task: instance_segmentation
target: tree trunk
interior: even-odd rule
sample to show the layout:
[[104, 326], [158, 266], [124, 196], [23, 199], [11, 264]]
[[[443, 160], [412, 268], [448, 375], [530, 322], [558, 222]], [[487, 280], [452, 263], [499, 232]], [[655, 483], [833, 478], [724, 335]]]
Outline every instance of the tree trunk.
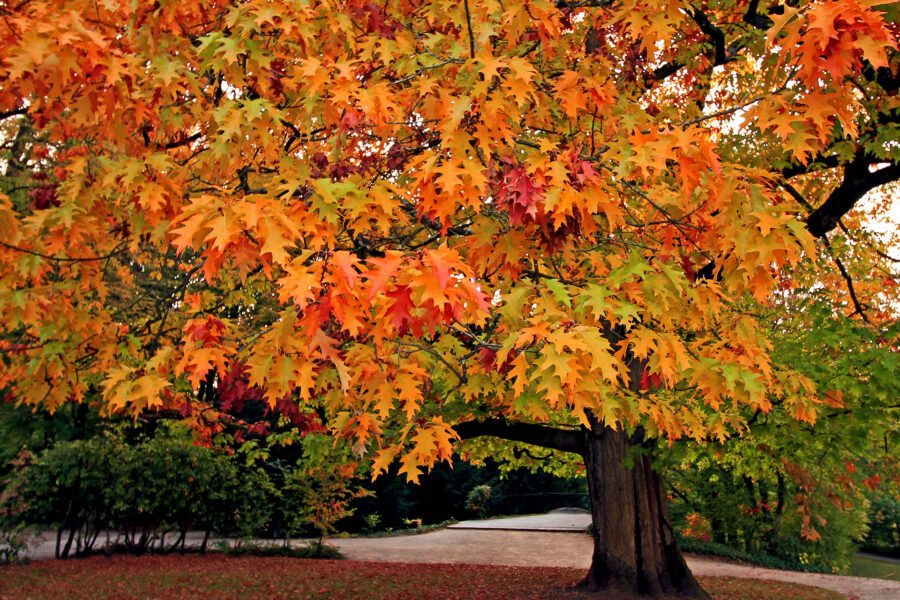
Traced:
[[587, 592], [602, 592], [604, 598], [660, 598], [709, 600], [710, 596], [699, 586], [688, 568], [678, 547], [669, 518], [661, 478], [651, 465], [651, 459], [646, 450], [639, 453], [640, 445], [632, 443], [623, 431], [596, 424], [594, 432], [587, 435], [585, 459], [594, 530], [594, 548], [591, 567], [581, 586]]
[[[483, 419], [459, 423], [453, 427], [462, 439], [492, 436], [579, 455], [584, 458], [590, 495], [594, 530], [594, 548], [590, 570], [580, 585], [581, 590], [604, 600], [711, 600], [692, 576], [679, 550], [669, 518], [661, 477], [652, 469], [650, 449], [639, 434], [631, 440], [623, 431], [606, 427], [596, 422], [593, 429], [565, 429], [498, 419]], [[642, 368], [635, 362], [633, 381], [638, 382]]]

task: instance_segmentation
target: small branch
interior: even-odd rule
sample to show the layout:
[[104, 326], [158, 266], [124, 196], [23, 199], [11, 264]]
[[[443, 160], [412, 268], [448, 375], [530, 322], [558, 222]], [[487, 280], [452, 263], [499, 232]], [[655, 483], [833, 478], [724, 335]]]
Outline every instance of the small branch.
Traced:
[[[869, 245], [869, 249], [878, 256], [890, 262], [896, 263], [900, 263], [900, 259], [891, 256], [880, 250]], [[867, 243], [851, 233], [843, 223], [839, 220], [838, 224], [844, 234], [849, 239], [857, 243]]]
[[463, 1], [464, 6], [467, 26], [469, 41], [470, 51], [470, 55], [473, 60], [476, 54], [476, 49], [475, 42], [472, 29], [472, 25], [469, 7], [468, 0]]
[[275, 325], [269, 325], [243, 338], [239, 338], [234, 341], [246, 340], [235, 350], [236, 354], [239, 354], [252, 345], [263, 335], [272, 329]]
[[438, 352], [434, 348], [410, 342], [399, 340], [394, 341], [400, 346], [410, 347], [427, 353], [432, 355], [452, 372], [460, 382], [466, 382], [467, 380], [459, 370], [452, 365]]
[[515, 458], [519, 458], [523, 455], [538, 461], [545, 462], [549, 460], [553, 457], [552, 452], [544, 456], [539, 456], [532, 454], [530, 450], [526, 448], [514, 448], [513, 453]]
[[110, 253], [104, 256], [86, 257], [56, 257], [44, 254], [36, 251], [23, 248], [0, 241], [0, 245], [9, 249], [23, 253], [33, 255], [48, 260], [58, 262], [83, 262], [102, 261], [113, 257], [118, 254], [124, 249], [124, 245], [121, 245]]
[[554, 275], [543, 273], [536, 269], [532, 270], [524, 270], [520, 273], [536, 281], [543, 279], [556, 280], [568, 285], [573, 285], [578, 286], [577, 282], [563, 278], [558, 274]]
[[182, 139], [165, 144], [157, 144], [158, 148], [166, 150], [174, 149], [191, 143], [201, 138], [203, 134], [199, 132], [192, 135], [182, 138]]
[[514, 138], [515, 143], [531, 148], [536, 149], [540, 149], [540, 145], [534, 142], [529, 141], [521, 138]]
[[712, 113], [705, 115], [677, 124], [680, 127], [686, 127], [694, 124], [734, 113], [758, 102], [766, 98], [768, 96], [782, 91], [779, 89], [767, 94], [762, 95], [746, 101], [738, 105]]
[[786, 182], [781, 182], [780, 184], [782, 188], [786, 190], [796, 201], [807, 209], [810, 213], [814, 212], [814, 208], [812, 206], [793, 186]]
[[770, 96], [778, 94], [785, 90], [793, 77], [788, 76], [785, 80], [783, 84], [776, 89], [743, 102], [735, 106], [712, 113], [678, 124], [681, 127], [686, 127], [693, 124], [718, 117], [729, 115], [761, 101]]
[[856, 293], [851, 276], [850, 275], [841, 261], [835, 254], [828, 238], [823, 236], [824, 244], [833, 260], [838, 268], [847, 285], [852, 302], [857, 312], [866, 323], [871, 324]]
[[646, 245], [617, 238], [611, 235], [609, 236], [595, 236], [595, 240], [599, 242], [598, 244], [587, 248], [579, 249], [574, 249], [574, 252], [583, 253], [592, 252], [601, 248], [604, 247], [603, 244], [617, 244], [626, 247], [635, 247], [650, 251], [655, 250]]
[[456, 62], [448, 59], [431, 66], [423, 66], [412, 74], [399, 79], [390, 81], [388, 84], [390, 86], [397, 85], [413, 79], [417, 77], [426, 71], [440, 68], [449, 64], [453, 64]]
[[431, 51], [425, 43], [418, 31], [412, 28], [403, 27], [414, 34], [418, 40], [422, 45], [424, 51], [429, 55], [439, 61], [445, 61], [450, 63], [459, 64], [463, 64], [465, 61], [461, 59], [448, 58], [440, 56]]
[[670, 488], [673, 493], [680, 498], [689, 506], [696, 509], [697, 508], [694, 502], [691, 501], [684, 493], [679, 490], [673, 485]]

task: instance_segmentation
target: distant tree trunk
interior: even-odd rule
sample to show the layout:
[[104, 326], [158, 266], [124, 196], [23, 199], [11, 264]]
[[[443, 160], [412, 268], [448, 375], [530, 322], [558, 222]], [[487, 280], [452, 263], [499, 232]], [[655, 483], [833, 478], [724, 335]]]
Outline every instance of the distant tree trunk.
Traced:
[[70, 549], [71, 551], [72, 544], [75, 538], [76, 530], [74, 525], [69, 528], [69, 534], [66, 542], [61, 552], [57, 551], [57, 555], [56, 558], [60, 558], [64, 559], [69, 557]]
[[632, 442], [624, 431], [598, 425], [594, 433], [587, 435], [585, 461], [594, 530], [594, 547], [591, 568], [580, 586], [587, 591], [604, 593], [603, 597], [628, 598], [662, 598], [709, 599], [690, 572], [678, 547], [668, 515], [665, 494], [660, 475], [653, 469], [648, 452], [633, 452], [629, 457], [629, 449], [638, 450], [639, 444]]

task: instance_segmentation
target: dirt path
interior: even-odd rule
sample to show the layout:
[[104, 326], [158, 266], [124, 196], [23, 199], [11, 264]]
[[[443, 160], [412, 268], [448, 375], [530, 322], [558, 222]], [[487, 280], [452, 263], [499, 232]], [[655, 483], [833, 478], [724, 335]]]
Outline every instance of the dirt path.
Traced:
[[[568, 567], [588, 569], [593, 544], [590, 536], [584, 533], [543, 531], [524, 531], [493, 529], [462, 529], [454, 528], [407, 536], [359, 538], [335, 538], [330, 540], [349, 560], [416, 563], [487, 564], [517, 566], [545, 566]], [[784, 571], [741, 565], [688, 554], [688, 563], [694, 574], [699, 576], [732, 577], [782, 581], [831, 589], [845, 594], [852, 600], [900, 600], [900, 582], [852, 577]], [[53, 558], [53, 543], [49, 539], [31, 553], [32, 559]]]

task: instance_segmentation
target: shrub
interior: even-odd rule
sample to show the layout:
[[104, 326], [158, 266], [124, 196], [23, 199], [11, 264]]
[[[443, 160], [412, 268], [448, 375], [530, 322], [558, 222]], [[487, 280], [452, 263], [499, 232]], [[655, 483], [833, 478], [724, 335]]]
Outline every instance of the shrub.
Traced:
[[816, 573], [831, 573], [830, 569], [798, 560], [761, 553], [746, 552], [721, 543], [686, 537], [679, 537], [679, 546], [683, 552], [694, 553], [730, 559], [770, 568], [795, 571], [800, 571]]
[[233, 546], [225, 542], [215, 546], [216, 550], [228, 555], [247, 555], [269, 557], [282, 557], [316, 559], [340, 559], [345, 558], [336, 547], [317, 541], [299, 545], [292, 545], [265, 543], [245, 542]]
[[22, 528], [14, 531], [0, 529], [0, 565], [10, 564], [20, 562], [25, 558], [28, 547], [28, 535]]
[[886, 493], [873, 498], [868, 514], [869, 531], [862, 544], [862, 548], [868, 551], [900, 558], [900, 502], [897, 498]]
[[[187, 439], [159, 438], [128, 446], [119, 439], [96, 439], [58, 443], [35, 458], [21, 461], [7, 483], [0, 501], [0, 522], [7, 530], [26, 525], [52, 526], [57, 529], [56, 557], [61, 558], [93, 552], [100, 531], [110, 528], [118, 533], [118, 540], [129, 552], [170, 551], [183, 544], [188, 528], [204, 530], [208, 536], [212, 530], [238, 535], [251, 533], [267, 515], [267, 501], [259, 492], [258, 473], [238, 469], [235, 461], [223, 453], [191, 444]], [[166, 545], [167, 533], [175, 532], [174, 539]]]
[[117, 463], [113, 460], [114, 446], [108, 440], [95, 440], [65, 442], [42, 452], [38, 457], [22, 460], [4, 490], [1, 509], [7, 519], [7, 528], [32, 524], [57, 527], [56, 555], [62, 559], [73, 553], [77, 555], [90, 553], [100, 532], [110, 524], [110, 489], [115, 478], [112, 467]]
[[491, 496], [491, 487], [487, 485], [478, 485], [468, 493], [466, 501], [467, 508], [475, 513], [479, 517], [485, 517], [487, 514], [488, 503]]
[[286, 545], [290, 537], [305, 532], [313, 533], [319, 544], [335, 532], [339, 521], [353, 514], [352, 500], [371, 494], [356, 483], [358, 464], [350, 458], [349, 449], [335, 444], [325, 436], [311, 433], [303, 438], [303, 459], [292, 466], [282, 470], [280, 491], [278, 502], [284, 526], [284, 535]]

